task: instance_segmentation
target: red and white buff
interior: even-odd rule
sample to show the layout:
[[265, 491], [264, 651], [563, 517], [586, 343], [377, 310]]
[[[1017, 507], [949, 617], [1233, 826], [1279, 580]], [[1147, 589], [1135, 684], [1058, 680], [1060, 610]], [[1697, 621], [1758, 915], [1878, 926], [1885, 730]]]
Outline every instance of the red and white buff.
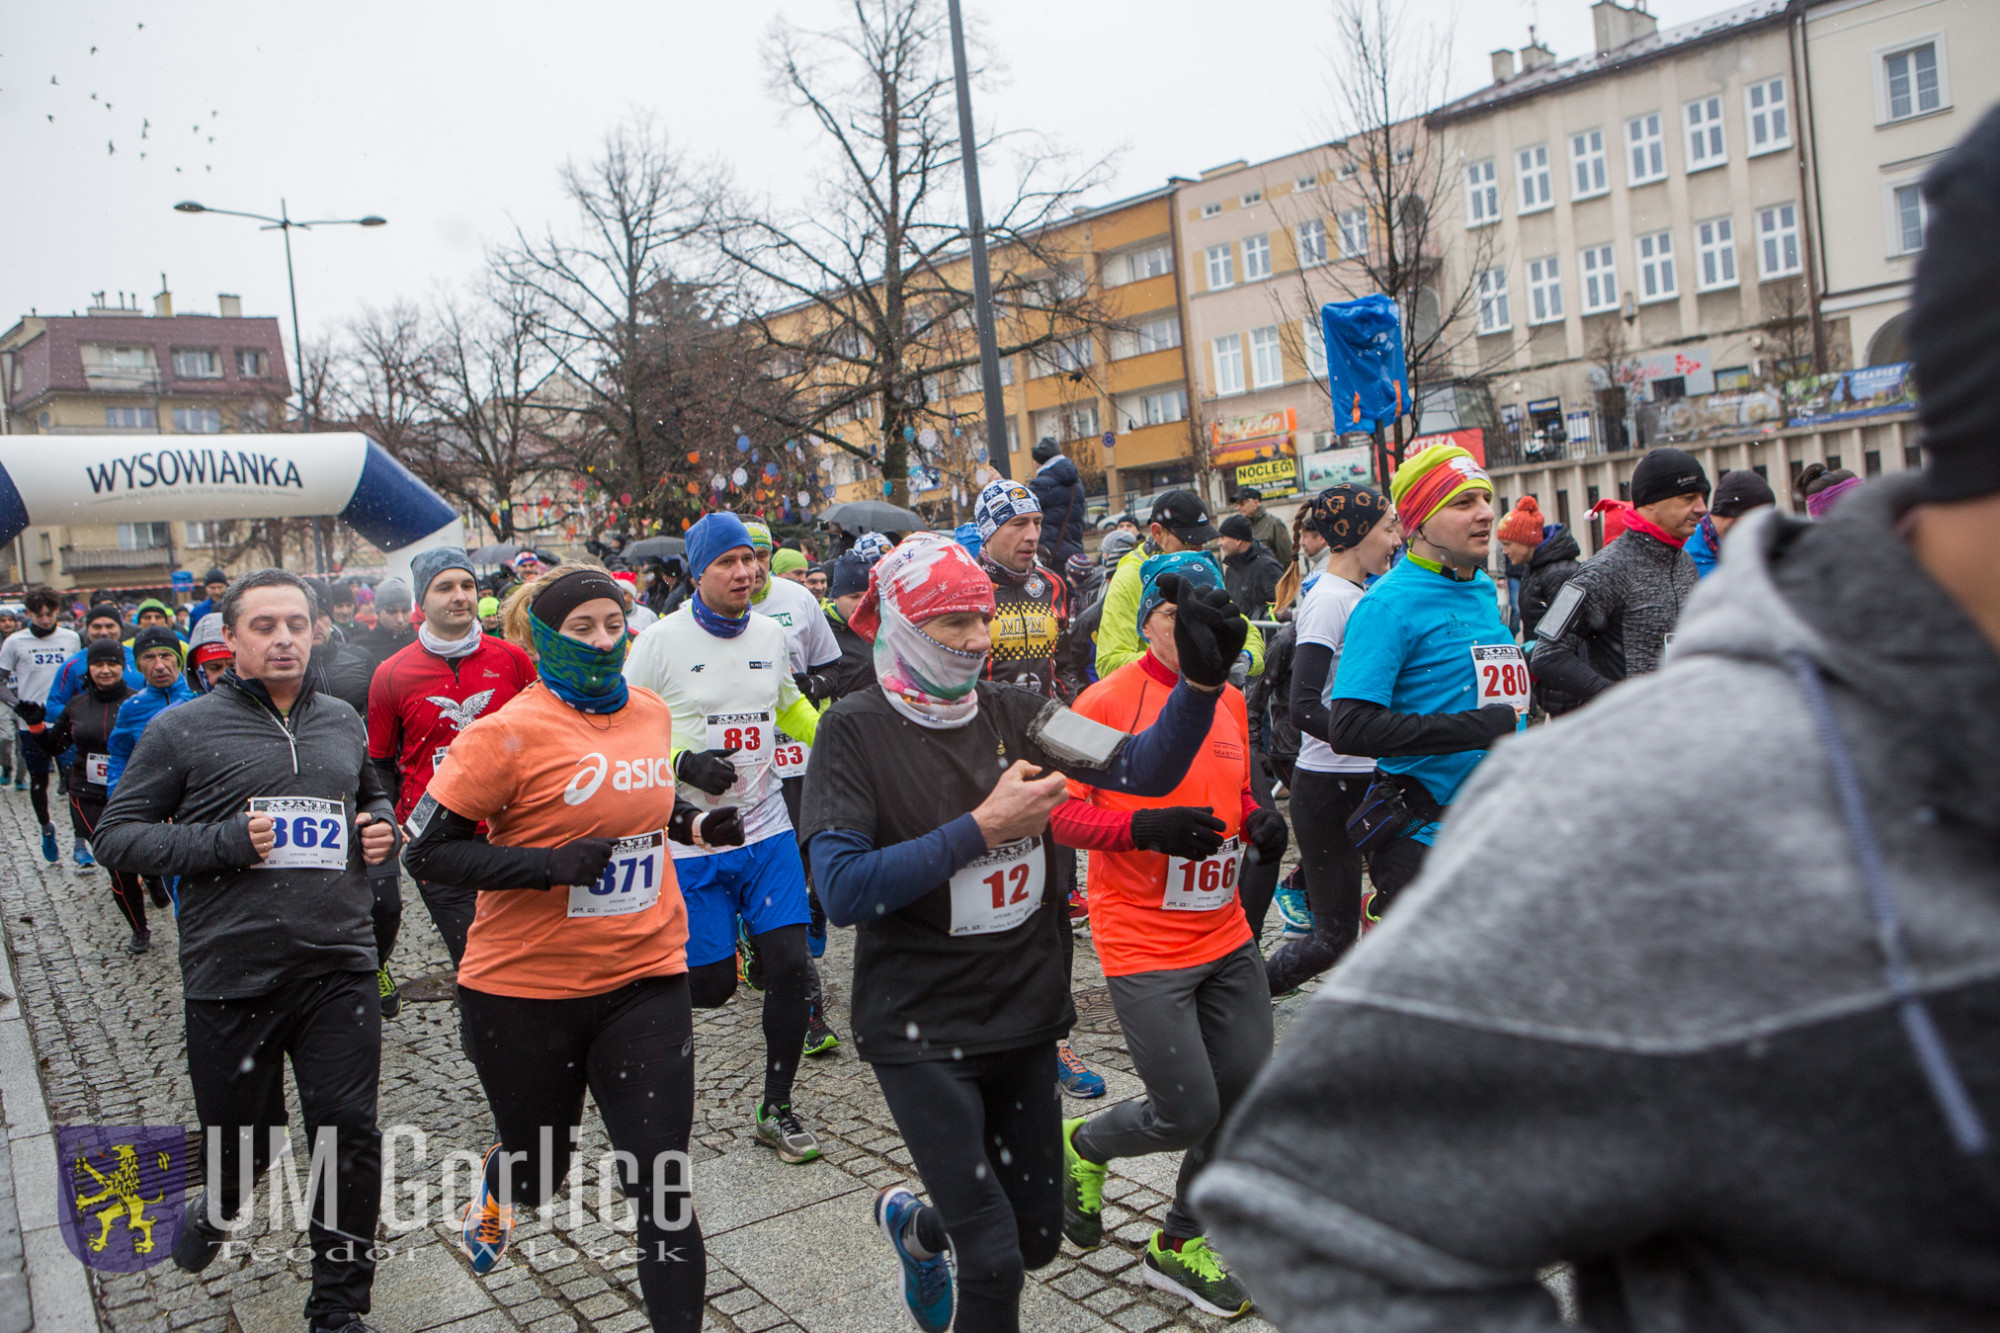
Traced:
[[996, 607], [991, 580], [970, 554], [952, 538], [924, 532], [910, 536], [880, 560], [871, 570], [869, 590], [848, 620], [851, 628], [873, 643], [877, 680], [895, 710], [925, 727], [944, 729], [963, 727], [977, 714], [977, 686], [988, 655], [954, 650], [932, 638], [920, 627], [939, 616], [967, 612], [991, 615]]

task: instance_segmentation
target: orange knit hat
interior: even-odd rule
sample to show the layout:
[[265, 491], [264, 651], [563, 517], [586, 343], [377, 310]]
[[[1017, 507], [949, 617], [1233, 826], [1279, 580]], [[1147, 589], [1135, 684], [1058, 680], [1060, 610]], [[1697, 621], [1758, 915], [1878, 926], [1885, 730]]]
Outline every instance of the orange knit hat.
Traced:
[[1523, 496], [1498, 527], [1498, 540], [1536, 546], [1543, 540], [1544, 519], [1534, 496]]

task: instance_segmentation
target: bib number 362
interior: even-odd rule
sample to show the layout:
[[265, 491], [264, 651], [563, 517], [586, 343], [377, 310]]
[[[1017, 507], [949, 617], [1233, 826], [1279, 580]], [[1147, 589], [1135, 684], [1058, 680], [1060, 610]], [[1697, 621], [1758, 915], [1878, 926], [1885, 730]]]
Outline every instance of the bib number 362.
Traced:
[[666, 838], [663, 830], [616, 841], [611, 858], [599, 878], [588, 884], [571, 885], [567, 915], [572, 918], [624, 915], [648, 909], [657, 902], [666, 867]]
[[268, 870], [299, 869], [343, 870], [348, 859], [347, 820], [343, 801], [301, 797], [252, 798], [249, 803], [251, 813], [270, 816], [276, 844], [256, 868]]
[[953, 936], [993, 933], [1010, 930], [1028, 919], [1041, 903], [1044, 893], [1046, 865], [1038, 837], [1012, 842], [992, 849], [951, 876], [951, 932]]
[[1239, 873], [1241, 852], [1240, 840], [1232, 837], [1225, 842], [1212, 857], [1200, 860], [1169, 857], [1162, 909], [1170, 911], [1215, 911], [1234, 900]]
[[1520, 647], [1512, 643], [1496, 645], [1475, 645], [1470, 649], [1476, 674], [1479, 705], [1507, 704], [1524, 713], [1530, 705], [1532, 684], [1525, 657]]

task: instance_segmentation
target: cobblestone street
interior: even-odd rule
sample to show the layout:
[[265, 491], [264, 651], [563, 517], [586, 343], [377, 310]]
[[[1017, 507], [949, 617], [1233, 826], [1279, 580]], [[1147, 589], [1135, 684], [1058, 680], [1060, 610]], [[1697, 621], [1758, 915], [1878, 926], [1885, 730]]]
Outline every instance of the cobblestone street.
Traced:
[[[795, 1102], [827, 1150], [823, 1161], [788, 1167], [752, 1142], [751, 1111], [762, 1060], [758, 997], [741, 992], [724, 1010], [696, 1014], [697, 1102], [691, 1156], [697, 1207], [708, 1249], [708, 1328], [754, 1333], [795, 1328], [817, 1333], [871, 1333], [911, 1327], [896, 1295], [896, 1268], [869, 1215], [876, 1188], [915, 1176], [872, 1076], [847, 1046], [802, 1068]], [[53, 1124], [196, 1125], [185, 1069], [176, 933], [168, 913], [155, 914], [152, 953], [135, 959], [120, 950], [127, 935], [101, 871], [78, 872], [67, 857], [51, 867], [38, 855], [25, 793], [0, 796], [0, 897], [16, 983], [32, 1036]], [[396, 1249], [377, 1274], [371, 1323], [382, 1332], [565, 1333], [581, 1327], [627, 1333], [647, 1325], [614, 1222], [627, 1210], [621, 1196], [600, 1196], [596, 1159], [607, 1145], [591, 1109], [568, 1199], [516, 1229], [513, 1250], [489, 1278], [473, 1277], [434, 1201], [429, 1220], [399, 1233], [385, 1205], [383, 1235]], [[407, 1229], [418, 1179], [436, 1188], [452, 1154], [479, 1153], [492, 1142], [489, 1114], [472, 1067], [461, 1055], [447, 975], [448, 955], [407, 881], [403, 929], [392, 967], [407, 994], [400, 1018], [385, 1024], [380, 1123], [423, 1130], [385, 1143]], [[282, 1255], [302, 1237], [269, 1231], [266, 1182], [255, 1221], [237, 1236], [256, 1252], [226, 1255], [197, 1279], [163, 1262], [134, 1275], [91, 1275], [100, 1325], [117, 1333], [298, 1333], [306, 1291], [305, 1268]], [[1162, 1157], [1115, 1163], [1106, 1193], [1107, 1246], [1087, 1256], [1066, 1252], [1028, 1280], [1022, 1326], [1053, 1333], [1104, 1328], [1137, 1333], [1224, 1325], [1139, 1284], [1139, 1252], [1164, 1211], [1179, 1159]], [[1068, 1104], [1074, 1115], [1138, 1093], [1086, 934], [1078, 936], [1076, 1048], [1111, 1084], [1106, 1101]], [[6, 1179], [0, 1176], [0, 1333], [13, 1333], [10, 1275], [21, 1267]], [[838, 930], [822, 963], [836, 1028], [844, 1034], [852, 933]], [[14, 1180], [22, 1196], [54, 1194], [53, 1179]], [[1280, 1005], [1280, 1030], [1302, 1001]], [[1230, 1327], [1266, 1329], [1254, 1316]]]

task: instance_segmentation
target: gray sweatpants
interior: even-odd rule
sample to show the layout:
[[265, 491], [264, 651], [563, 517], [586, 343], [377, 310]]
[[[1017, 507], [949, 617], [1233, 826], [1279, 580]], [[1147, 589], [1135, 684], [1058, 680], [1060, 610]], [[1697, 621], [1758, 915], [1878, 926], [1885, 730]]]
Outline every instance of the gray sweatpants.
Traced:
[[1190, 1186], [1212, 1152], [1224, 1120], [1267, 1061], [1273, 1048], [1273, 1024], [1263, 959], [1252, 942], [1212, 962], [1196, 967], [1108, 977], [1107, 984], [1136, 1072], [1146, 1085], [1146, 1096], [1111, 1107], [1078, 1128], [1073, 1144], [1087, 1160], [1105, 1164], [1116, 1158], [1185, 1150], [1164, 1232], [1171, 1238], [1188, 1239], [1205, 1234], [1186, 1203]]

